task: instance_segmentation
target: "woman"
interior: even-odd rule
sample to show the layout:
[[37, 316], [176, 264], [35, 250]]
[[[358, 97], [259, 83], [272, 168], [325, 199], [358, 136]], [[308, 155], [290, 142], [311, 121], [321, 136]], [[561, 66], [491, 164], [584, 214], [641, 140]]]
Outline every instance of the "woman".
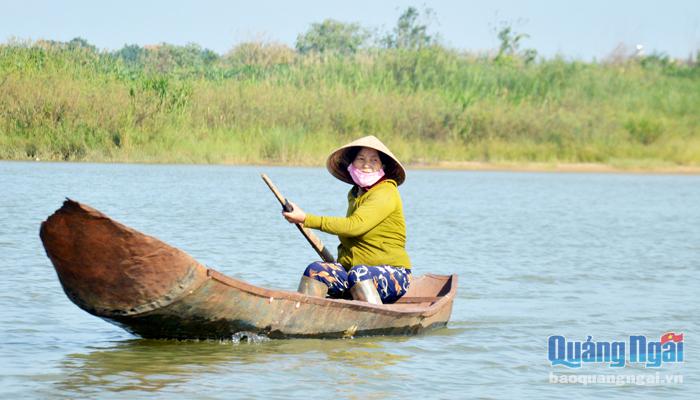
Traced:
[[355, 299], [377, 304], [394, 302], [406, 293], [410, 284], [411, 274], [411, 263], [405, 249], [406, 231], [401, 199], [397, 187], [405, 181], [405, 169], [385, 145], [374, 136], [366, 136], [350, 143], [332, 152], [327, 161], [327, 168], [331, 174], [342, 181], [353, 185], [348, 194], [348, 208], [346, 217], [331, 217], [308, 214], [293, 203], [293, 212], [283, 212], [284, 217], [291, 223], [301, 223], [306, 227], [337, 235], [340, 241], [337, 263], [314, 262], [307, 267], [300, 282], [299, 291], [306, 294], [324, 297], [328, 294], [331, 298], [347, 298], [349, 294]]

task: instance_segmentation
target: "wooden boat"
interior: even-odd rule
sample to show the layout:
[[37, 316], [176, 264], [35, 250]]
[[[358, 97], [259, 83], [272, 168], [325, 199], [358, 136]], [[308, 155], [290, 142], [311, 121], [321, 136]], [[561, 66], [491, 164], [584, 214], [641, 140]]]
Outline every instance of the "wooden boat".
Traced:
[[199, 263], [186, 253], [119, 223], [90, 207], [68, 199], [63, 206], [41, 224], [40, 237], [68, 298], [84, 310], [144, 338], [228, 338], [239, 332], [250, 332], [275, 338], [296, 337], [340, 337], [387, 334], [415, 334], [430, 328], [445, 326], [449, 320], [457, 285], [457, 277], [428, 274], [414, 279], [408, 293], [396, 303], [376, 305], [358, 301], [312, 297], [293, 292], [264, 289], [224, 275]]

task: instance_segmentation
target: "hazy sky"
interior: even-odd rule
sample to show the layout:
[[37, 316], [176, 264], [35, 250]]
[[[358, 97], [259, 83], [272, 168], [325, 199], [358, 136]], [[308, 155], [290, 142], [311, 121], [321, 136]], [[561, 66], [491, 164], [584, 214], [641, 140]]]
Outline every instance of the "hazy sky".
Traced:
[[223, 54], [242, 41], [258, 40], [277, 41], [293, 46], [298, 34], [307, 30], [311, 23], [330, 18], [345, 22], [355, 22], [365, 27], [388, 31], [394, 26], [400, 13], [409, 6], [433, 9], [432, 31], [440, 34], [445, 44], [463, 50], [482, 51], [496, 48], [498, 44], [494, 31], [501, 21], [510, 21], [516, 31], [531, 35], [522, 46], [536, 49], [540, 54], [549, 57], [560, 54], [568, 58], [601, 59], [608, 55], [618, 44], [623, 43], [631, 49], [641, 43], [648, 54], [655, 50], [683, 59], [700, 50], [700, 0], [591, 0], [583, 1], [527, 0], [453, 1], [355, 0], [351, 1], [309, 0], [286, 1], [254, 0], [239, 1], [209, 0], [186, 1], [170, 0], [113, 1], [77, 0], [50, 1], [34, 0], [0, 0], [0, 42], [14, 37], [21, 39], [48, 39], [66, 41], [79, 36], [102, 49], [115, 50], [126, 44], [154, 44], [164, 42], [181, 45], [195, 43]]

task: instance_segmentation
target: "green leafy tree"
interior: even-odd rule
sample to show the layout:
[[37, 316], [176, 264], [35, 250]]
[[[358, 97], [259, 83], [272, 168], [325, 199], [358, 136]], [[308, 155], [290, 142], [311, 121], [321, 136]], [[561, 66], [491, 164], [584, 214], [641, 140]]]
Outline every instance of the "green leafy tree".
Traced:
[[97, 52], [97, 47], [89, 43], [86, 39], [79, 37], [77, 37], [66, 43], [69, 49], [84, 49], [93, 52]]
[[307, 32], [298, 36], [296, 43], [296, 48], [300, 53], [304, 54], [312, 52], [322, 53], [331, 52], [343, 54], [354, 54], [359, 49], [365, 45], [369, 37], [368, 32], [357, 24], [353, 23], [344, 23], [331, 19], [327, 19], [320, 23], [313, 23]]
[[520, 50], [521, 42], [530, 37], [528, 34], [515, 32], [510, 25], [505, 25], [498, 31], [497, 36], [500, 42], [499, 51], [495, 58], [496, 61], [503, 61], [507, 59], [511, 59], [520, 57], [528, 64], [534, 61], [537, 55], [536, 49], [528, 49]]
[[[428, 33], [428, 24], [421, 16], [419, 11], [413, 7], [408, 7], [400, 16], [397, 21], [397, 25], [382, 41], [385, 47], [389, 48], [410, 49], [418, 49], [430, 46], [437, 43], [437, 36]], [[429, 8], [423, 12], [426, 17], [430, 17], [432, 12]]]
[[203, 49], [200, 45], [191, 43], [184, 46], [180, 46], [164, 43], [163, 44], [152, 46], [146, 46], [142, 58], [140, 58], [145, 66], [153, 68], [161, 72], [170, 71], [179, 68], [183, 69], [194, 68], [202, 68], [210, 65], [220, 58], [215, 52], [207, 49]]
[[121, 59], [127, 63], [132, 64], [139, 64], [145, 52], [143, 48], [135, 44], [131, 45], [125, 45], [120, 49], [112, 53], [115, 57]]

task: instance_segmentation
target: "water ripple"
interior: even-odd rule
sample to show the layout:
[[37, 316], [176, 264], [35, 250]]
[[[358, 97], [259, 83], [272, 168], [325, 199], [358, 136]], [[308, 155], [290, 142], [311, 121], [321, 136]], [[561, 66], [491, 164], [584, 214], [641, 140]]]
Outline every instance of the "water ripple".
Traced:
[[[343, 215], [345, 185], [327, 177], [323, 169], [311, 168], [23, 163], [0, 162], [0, 253], [4, 279], [0, 281], [0, 318], [5, 336], [0, 346], [2, 398], [231, 398], [333, 397], [379, 399], [409, 397], [446, 398], [592, 398], [651, 397], [698, 398], [698, 390], [691, 384], [658, 387], [553, 385], [548, 382], [550, 372], [562, 372], [548, 366], [546, 338], [554, 333], [582, 339], [587, 335], [612, 340], [639, 333], [654, 336], [671, 329], [691, 333], [700, 330], [696, 315], [700, 300], [695, 294], [700, 283], [700, 177], [683, 176], [499, 173], [444, 171], [410, 171], [410, 178], [401, 188], [408, 225], [408, 248], [416, 273], [459, 273], [460, 286], [449, 327], [414, 337], [374, 337], [349, 340], [265, 340], [244, 334], [226, 341], [163, 341], [139, 339], [77, 308], [67, 299], [38, 239], [38, 224], [59, 207], [65, 195], [87, 203], [124, 223], [182, 248], [201, 262], [224, 273], [263, 287], [294, 290], [304, 267], [317, 256], [279, 215], [278, 205], [258, 176], [266, 171], [286, 194], [309, 211]], [[664, 368], [662, 372], [680, 372], [689, 380], [700, 373], [698, 365], [689, 361], [677, 370]], [[328, 248], [338, 246], [336, 237], [320, 234]], [[687, 354], [696, 354], [699, 347], [688, 340]], [[627, 367], [623, 373], [643, 373]]]

